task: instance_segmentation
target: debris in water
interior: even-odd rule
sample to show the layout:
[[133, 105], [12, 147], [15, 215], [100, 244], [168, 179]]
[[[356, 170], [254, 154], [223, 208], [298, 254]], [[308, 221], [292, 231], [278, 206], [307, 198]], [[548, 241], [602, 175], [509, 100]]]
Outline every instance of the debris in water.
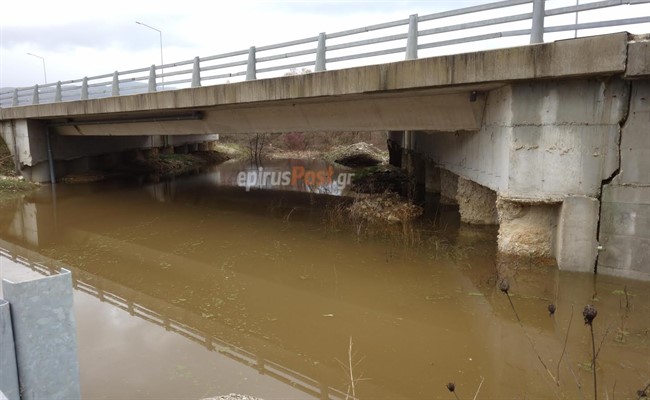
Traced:
[[556, 306], [552, 303], [548, 305], [548, 309], [549, 313], [550, 316], [554, 315], [554, 314], [556, 310]]
[[500, 281], [502, 282], [499, 283], [499, 289], [506, 294], [508, 294], [509, 288], [509, 282], [506, 277]]
[[597, 309], [592, 305], [586, 305], [583, 311], [583, 315], [585, 323], [586, 324], [591, 325], [593, 321], [593, 320], [597, 315]]

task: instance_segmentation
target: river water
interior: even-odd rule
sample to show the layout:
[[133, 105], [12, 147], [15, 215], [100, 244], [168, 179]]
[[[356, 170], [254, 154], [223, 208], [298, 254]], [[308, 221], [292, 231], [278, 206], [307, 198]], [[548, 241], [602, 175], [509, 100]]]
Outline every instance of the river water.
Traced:
[[[6, 254], [18, 255], [27, 264], [34, 262], [63, 266], [73, 271], [82, 395], [84, 399], [200, 399], [234, 392], [269, 399], [345, 398], [352, 393], [359, 399], [389, 399], [454, 398], [445, 385], [454, 381], [459, 398], [495, 399], [593, 398], [591, 335], [581, 316], [584, 305], [595, 304], [599, 314], [594, 322], [599, 398], [636, 398], [636, 392], [650, 382], [650, 284], [611, 277], [559, 272], [552, 263], [499, 257], [496, 253], [496, 228], [461, 226], [456, 208], [433, 205], [416, 224], [372, 231], [354, 221], [334, 217], [344, 189], [336, 182], [279, 185], [278, 181], [238, 186], [238, 173], [263, 170], [236, 163], [227, 163], [206, 171], [164, 181], [144, 178], [84, 184], [44, 187], [34, 195], [0, 203], [0, 262], [9, 262]], [[329, 167], [321, 162], [279, 161], [265, 166], [265, 171], [321, 171]], [[509, 279], [512, 305], [496, 285], [501, 276]], [[552, 302], [558, 306], [555, 315], [550, 317], [546, 307]]]

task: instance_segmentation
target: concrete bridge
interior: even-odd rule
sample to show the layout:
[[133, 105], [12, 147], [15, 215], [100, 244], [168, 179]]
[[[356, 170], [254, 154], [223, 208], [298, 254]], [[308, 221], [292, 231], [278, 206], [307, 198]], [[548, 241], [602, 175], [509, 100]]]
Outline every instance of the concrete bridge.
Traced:
[[[607, 35], [455, 55], [417, 59], [417, 39], [406, 44], [407, 61], [328, 71], [321, 70], [314, 73], [158, 92], [122, 96], [21, 106], [0, 109], [0, 133], [15, 155], [17, 168], [30, 180], [47, 181], [67, 162], [90, 166], [93, 156], [130, 148], [160, 145], [161, 136], [202, 141], [209, 134], [304, 131], [390, 131], [391, 162], [406, 168], [426, 191], [439, 193], [443, 201], [458, 203], [462, 220], [471, 224], [499, 224], [499, 249], [506, 254], [554, 257], [560, 269], [604, 273], [650, 280], [650, 116], [650, 42], [647, 37], [618, 33]], [[417, 37], [417, 18], [409, 18], [409, 38]], [[538, 0], [532, 18], [540, 14]], [[252, 48], [253, 72], [256, 52]]]

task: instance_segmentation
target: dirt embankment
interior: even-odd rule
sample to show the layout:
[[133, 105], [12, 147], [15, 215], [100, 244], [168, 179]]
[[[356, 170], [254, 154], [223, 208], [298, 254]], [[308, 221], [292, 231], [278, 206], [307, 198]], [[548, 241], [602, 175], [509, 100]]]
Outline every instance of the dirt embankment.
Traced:
[[324, 158], [328, 160], [349, 167], [364, 167], [375, 166], [386, 163], [388, 159], [386, 151], [381, 150], [377, 147], [371, 144], [362, 142], [352, 144], [343, 146], [338, 146], [324, 154]]
[[24, 179], [15, 172], [14, 161], [12, 156], [4, 141], [0, 138], [0, 194], [6, 195], [17, 194], [31, 191], [39, 187], [39, 185], [29, 182], [24, 181]]

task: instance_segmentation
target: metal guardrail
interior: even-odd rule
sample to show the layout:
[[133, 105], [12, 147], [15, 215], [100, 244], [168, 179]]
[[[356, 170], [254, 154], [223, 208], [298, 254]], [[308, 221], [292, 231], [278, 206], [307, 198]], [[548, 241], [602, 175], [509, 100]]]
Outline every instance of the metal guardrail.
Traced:
[[[404, 54], [406, 60], [418, 58], [418, 52], [422, 50], [509, 37], [530, 36], [530, 43], [542, 43], [544, 33], [551, 33], [650, 23], [650, 15], [635, 16], [635, 5], [650, 3], [650, 0], [606, 0], [545, 10], [545, 0], [504, 0], [486, 4], [420, 16], [414, 14], [408, 18], [329, 34], [323, 33], [316, 36], [285, 42], [189, 60], [66, 81], [0, 91], [0, 107], [9, 107], [67, 101], [92, 99], [201, 86], [243, 79], [254, 80], [260, 74], [269, 77], [273, 74], [295, 74], [298, 68], [313, 68], [315, 72], [323, 71], [335, 64], [347, 66], [369, 65], [379, 57]], [[618, 6], [628, 6], [627, 18], [578, 23], [578, 14]], [[495, 10], [506, 16], [442, 25], [459, 17], [470, 19]], [[545, 25], [554, 18], [569, 14], [576, 15], [574, 24]], [[493, 32], [481, 33], [477, 30], [497, 29]], [[439, 38], [452, 32], [453, 38]], [[378, 32], [388, 34], [367, 38]], [[425, 43], [418, 43], [421, 39], [432, 39]]]
[[[254, 369], [261, 374], [269, 376], [281, 382], [289, 385], [315, 398], [331, 400], [338, 400], [343, 399], [358, 400], [352, 396], [318, 381], [301, 373], [288, 368], [225, 341], [217, 337], [201, 331], [187, 324], [134, 302], [128, 298], [133, 297], [136, 292], [129, 288], [115, 284], [111, 285], [126, 293], [118, 294], [104, 289], [103, 278], [99, 278], [80, 269], [50, 259], [49, 266], [42, 262], [34, 262], [23, 256], [15, 254], [11, 251], [0, 246], [0, 257], [5, 257], [38, 273], [48, 276], [62, 268], [72, 271], [72, 281], [74, 289], [83, 292], [112, 305], [132, 315], [162, 327], [166, 330], [176, 333], [205, 347], [210, 351], [215, 351], [231, 359]], [[166, 312], [178, 307], [165, 303]]]

